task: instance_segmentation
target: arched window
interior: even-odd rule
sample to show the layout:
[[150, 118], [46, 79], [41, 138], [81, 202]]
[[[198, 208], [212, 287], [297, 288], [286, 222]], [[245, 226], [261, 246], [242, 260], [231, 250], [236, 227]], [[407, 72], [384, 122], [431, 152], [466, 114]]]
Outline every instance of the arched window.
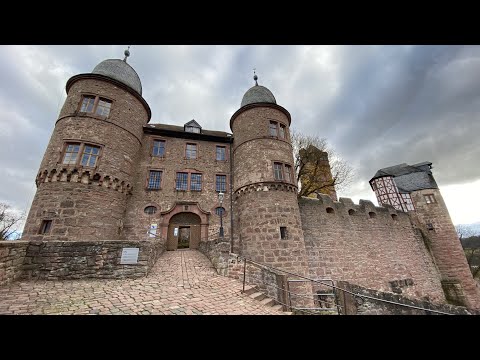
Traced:
[[374, 212], [369, 212], [369, 217], [371, 218], [375, 218], [376, 217], [376, 213]]
[[326, 210], [327, 213], [329, 213], [333, 214], [334, 213], [334, 209], [330, 207], [327, 207]]
[[355, 210], [351, 209], [349, 209], [348, 212], [349, 215], [354, 215], [355, 214]]
[[144, 213], [145, 213], [149, 215], [152, 215], [156, 213], [157, 209], [155, 206], [147, 206], [146, 208], [145, 206]]

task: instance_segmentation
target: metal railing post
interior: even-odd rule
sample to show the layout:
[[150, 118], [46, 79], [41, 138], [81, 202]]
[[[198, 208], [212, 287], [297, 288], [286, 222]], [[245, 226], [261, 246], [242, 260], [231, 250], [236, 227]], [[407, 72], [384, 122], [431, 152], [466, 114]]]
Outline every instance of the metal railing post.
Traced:
[[244, 258], [244, 262], [243, 277], [243, 286], [242, 293], [246, 292], [245, 291], [245, 287], [246, 275], [246, 260], [247, 262], [246, 258]]

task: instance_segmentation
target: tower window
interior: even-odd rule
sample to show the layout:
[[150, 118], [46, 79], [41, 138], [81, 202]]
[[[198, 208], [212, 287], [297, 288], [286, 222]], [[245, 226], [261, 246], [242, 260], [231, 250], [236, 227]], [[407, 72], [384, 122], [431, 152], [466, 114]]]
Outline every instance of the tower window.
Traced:
[[225, 161], [226, 159], [226, 147], [224, 146], [216, 146], [216, 160], [221, 161]]
[[185, 152], [186, 159], [196, 159], [197, 157], [197, 145], [195, 144], [187, 143], [186, 146], [186, 154]]
[[68, 143], [66, 147], [64, 156], [63, 160], [63, 164], [74, 165], [76, 164], [80, 147], [81, 144], [75, 143]]
[[94, 113], [101, 116], [108, 117], [110, 113], [112, 102], [111, 100], [97, 96], [87, 95], [83, 95], [81, 104], [79, 112], [87, 113]]
[[285, 164], [285, 180], [288, 182], [292, 182], [292, 167], [289, 165]]
[[370, 212], [368, 213], [370, 218], [375, 218], [376, 217], [376, 213], [374, 212]]
[[279, 137], [282, 139], [286, 139], [286, 129], [285, 125], [281, 124], [280, 123], [279, 132]]
[[52, 224], [52, 220], [43, 220], [41, 226], [39, 233], [40, 234], [48, 234], [50, 231]]
[[270, 121], [269, 126], [269, 135], [274, 137], [278, 136], [277, 128], [278, 124], [278, 123], [274, 121]]
[[431, 223], [426, 223], [426, 226], [428, 230], [434, 230], [433, 224]]
[[82, 166], [93, 167], [95, 167], [97, 159], [99, 154], [100, 148], [95, 146], [87, 145], [85, 145], [84, 148], [81, 163]]
[[150, 172], [149, 170], [149, 175], [148, 184], [147, 188], [151, 190], [157, 190], [161, 188], [161, 183], [162, 171], [155, 170], [151, 170]]
[[226, 175], [216, 175], [216, 191], [225, 193], [226, 191]]
[[[100, 153], [100, 148], [101, 147], [83, 143], [66, 143], [63, 158], [62, 163], [66, 165], [80, 165], [86, 167], [95, 167]], [[81, 157], [77, 156], [82, 153]]]
[[425, 200], [427, 204], [436, 203], [436, 200], [433, 194], [427, 194], [425, 195], [424, 196]]
[[334, 213], [334, 209], [330, 207], [327, 207], [326, 210], [327, 213], [329, 213], [333, 214]]
[[287, 227], [282, 226], [280, 227], [280, 231], [281, 239], [283, 240], [288, 239], [288, 236]]
[[274, 176], [275, 180], [283, 180], [283, 165], [284, 164], [275, 162], [274, 165]]
[[165, 155], [165, 141], [163, 140], [154, 140], [153, 151], [153, 156], [162, 157], [166, 156]]

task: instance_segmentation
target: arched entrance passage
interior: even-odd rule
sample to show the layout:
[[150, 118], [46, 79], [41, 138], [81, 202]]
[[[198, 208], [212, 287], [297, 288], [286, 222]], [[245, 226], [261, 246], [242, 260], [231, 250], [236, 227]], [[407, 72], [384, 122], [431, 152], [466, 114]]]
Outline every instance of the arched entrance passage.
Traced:
[[[203, 210], [197, 202], [187, 201], [178, 201], [168, 210], [161, 212], [160, 231], [162, 239], [167, 239], [166, 246], [168, 250], [176, 250], [178, 247], [178, 237], [180, 234], [180, 227], [189, 227], [191, 230], [182, 230], [183, 237], [189, 235], [188, 242], [189, 248], [195, 249], [198, 248], [200, 240], [208, 238], [208, 228], [210, 212]], [[186, 241], [183, 241], [181, 246], [186, 246]]]
[[173, 250], [185, 248], [198, 248], [201, 234], [201, 220], [199, 216], [191, 212], [182, 212], [171, 216], [168, 227], [167, 246], [167, 250]]

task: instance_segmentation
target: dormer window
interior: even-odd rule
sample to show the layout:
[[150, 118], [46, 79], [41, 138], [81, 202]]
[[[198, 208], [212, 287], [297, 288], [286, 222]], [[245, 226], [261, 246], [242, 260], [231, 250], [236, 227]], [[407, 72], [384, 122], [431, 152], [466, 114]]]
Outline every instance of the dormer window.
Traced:
[[185, 131], [188, 132], [196, 133], [200, 133], [200, 128], [195, 127], [191, 126], [187, 126], [189, 127], [185, 127]]
[[197, 133], [201, 133], [201, 127], [195, 120], [191, 120], [184, 125], [184, 131], [186, 132]]

